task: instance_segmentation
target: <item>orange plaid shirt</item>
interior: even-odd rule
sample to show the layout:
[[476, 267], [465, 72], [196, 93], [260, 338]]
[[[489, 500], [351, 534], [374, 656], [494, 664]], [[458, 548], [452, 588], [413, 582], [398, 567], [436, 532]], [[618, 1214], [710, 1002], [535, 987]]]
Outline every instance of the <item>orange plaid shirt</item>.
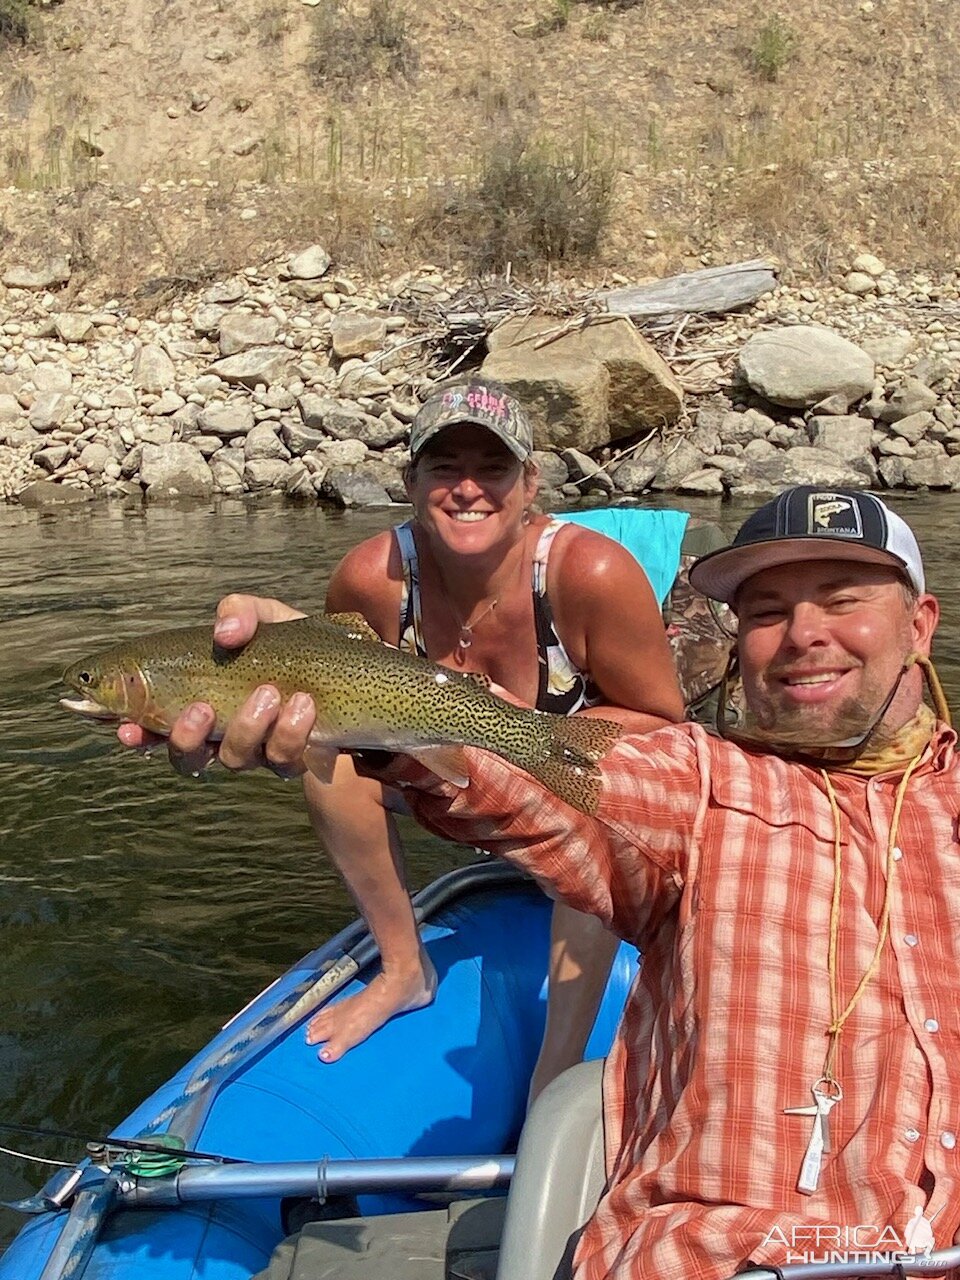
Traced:
[[[830, 1116], [831, 1152], [824, 1157], [818, 1190], [808, 1197], [795, 1190], [813, 1121], [783, 1109], [809, 1103], [824, 1062], [829, 1018], [828, 941], [834, 874], [834, 820], [820, 772], [770, 755], [747, 753], [688, 724], [622, 740], [603, 762], [603, 792], [598, 816], [586, 818], [493, 754], [469, 751], [472, 783], [463, 793], [401, 757], [380, 776], [415, 788], [406, 794], [417, 817], [434, 831], [504, 856], [553, 886], [575, 907], [596, 915], [644, 953], [606, 1068], [604, 1086], [608, 1184], [576, 1253], [576, 1279], [720, 1280], [752, 1262], [775, 1265], [821, 1257], [827, 1251], [896, 1251], [910, 1217], [923, 1205], [939, 1248], [951, 1244], [960, 1224], [960, 788], [954, 732], [941, 726], [907, 788], [897, 835], [898, 856], [889, 936], [880, 967], [842, 1033], [835, 1073], [845, 1092]], [[841, 812], [843, 877], [839, 954], [840, 1001], [844, 1006], [872, 959], [884, 895], [887, 839], [899, 772], [869, 778], [831, 774]]]

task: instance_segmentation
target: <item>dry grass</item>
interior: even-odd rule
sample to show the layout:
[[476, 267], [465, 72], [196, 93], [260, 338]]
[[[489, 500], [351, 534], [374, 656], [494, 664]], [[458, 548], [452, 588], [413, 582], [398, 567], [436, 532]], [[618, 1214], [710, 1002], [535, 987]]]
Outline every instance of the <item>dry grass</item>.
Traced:
[[346, 8], [342, 0], [322, 0], [314, 11], [312, 40], [307, 69], [314, 84], [320, 88], [331, 87], [340, 97], [351, 97], [362, 83], [385, 76], [410, 80], [415, 74], [420, 58], [410, 32], [407, 16], [400, 0], [369, 0], [363, 13], [353, 13]]
[[[520, 271], [603, 269], [646, 275], [768, 253], [813, 272], [838, 269], [861, 247], [908, 265], [954, 265], [960, 244], [960, 144], [950, 127], [960, 89], [960, 6], [945, 0], [903, 0], [871, 9], [800, 0], [776, 13], [756, 0], [720, 0], [680, 6], [668, 0], [469, 0], [454, 7], [399, 0], [324, 0], [314, 9], [267, 0], [216, 0], [204, 9], [169, 0], [156, 11], [148, 73], [132, 56], [98, 65], [98, 23], [127, 51], [123, 0], [73, 0], [43, 16], [48, 36], [43, 53], [0, 51], [0, 181], [37, 193], [107, 183], [100, 216], [116, 220], [135, 183], [199, 177], [219, 179], [223, 225], [166, 207], [168, 248], [148, 230], [127, 251], [119, 230], [112, 244], [146, 274], [177, 275], [177, 254], [189, 276], [222, 258], [261, 261], [277, 239], [331, 238], [346, 261], [408, 265], [418, 257]], [[26, 235], [32, 206], [0, 194], [0, 212], [16, 240]], [[209, 82], [213, 104], [201, 116], [184, 105], [184, 88]], [[97, 227], [88, 254], [92, 272], [112, 270]], [[155, 61], [164, 48], [197, 58], [191, 71]], [[519, 39], [516, 28], [543, 20], [551, 26], [543, 40]], [[250, 157], [234, 158], [232, 145], [253, 133], [263, 141]], [[107, 145], [103, 165], [82, 153], [93, 138]], [[61, 86], [82, 84], [92, 101], [69, 101]], [[256, 220], [238, 225], [243, 199], [257, 208]], [[204, 59], [205, 49], [229, 45], [223, 61]], [[592, 137], [593, 156], [576, 155], [584, 136]], [[53, 212], [45, 241], [61, 235]]]
[[505, 137], [493, 137], [474, 177], [446, 187], [431, 203], [428, 199], [413, 231], [422, 237], [429, 226], [433, 242], [448, 240], [452, 254], [479, 272], [512, 270], [522, 273], [563, 264], [581, 264], [595, 259], [612, 213], [616, 172], [616, 149], [585, 129], [571, 144], [519, 131]]

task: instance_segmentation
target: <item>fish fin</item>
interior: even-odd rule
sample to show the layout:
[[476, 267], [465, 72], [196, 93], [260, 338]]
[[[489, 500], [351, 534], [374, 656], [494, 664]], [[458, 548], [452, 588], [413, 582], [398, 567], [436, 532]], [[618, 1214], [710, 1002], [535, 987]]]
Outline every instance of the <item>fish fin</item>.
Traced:
[[489, 691], [493, 684], [493, 682], [489, 676], [484, 673], [476, 672], [466, 672], [461, 673], [464, 678], [477, 684], [484, 689]]
[[587, 815], [595, 814], [599, 805], [601, 773], [597, 765], [622, 735], [622, 727], [614, 721], [585, 717], [558, 717], [554, 724], [548, 757], [529, 770], [533, 775], [565, 802]]
[[426, 768], [442, 779], [462, 789], [469, 785], [469, 774], [465, 757], [462, 748], [456, 745], [445, 744], [438, 746], [430, 746], [413, 748], [407, 747], [402, 748], [403, 752], [417, 760]]
[[358, 612], [323, 614], [320, 620], [330, 623], [345, 630], [350, 638], [354, 639], [371, 640], [379, 643], [383, 643], [382, 637], [376, 632], [363, 615]]
[[555, 744], [575, 756], [581, 756], [588, 762], [597, 764], [623, 735], [622, 726], [616, 721], [583, 716], [558, 717], [560, 723], [556, 725], [553, 736]]
[[339, 751], [335, 748], [323, 743], [308, 741], [302, 757], [305, 765], [310, 773], [317, 777], [319, 781], [328, 784], [332, 782], [335, 767]]

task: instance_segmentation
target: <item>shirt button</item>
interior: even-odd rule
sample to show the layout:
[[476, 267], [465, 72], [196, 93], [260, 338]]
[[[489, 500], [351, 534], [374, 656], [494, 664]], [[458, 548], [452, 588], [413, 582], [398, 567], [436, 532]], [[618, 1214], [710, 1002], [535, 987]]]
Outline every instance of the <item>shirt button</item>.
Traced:
[[904, 1131], [904, 1138], [911, 1143], [919, 1140], [920, 1136], [920, 1132], [915, 1128], [909, 1128]]
[[872, 789], [877, 792], [882, 790], [882, 783], [875, 779], [872, 783]]
[[904, 936], [904, 941], [908, 946], [913, 947], [917, 946], [919, 939], [915, 934], [908, 934]]
[[941, 1145], [948, 1150], [952, 1150], [956, 1147], [957, 1141], [957, 1135], [952, 1131], [944, 1131], [940, 1136]]
[[924, 1029], [931, 1033], [935, 1033], [939, 1031], [939, 1023], [937, 1019], [933, 1018], [930, 1018], [924, 1021]]
[[894, 847], [892, 854], [894, 860], [899, 861], [903, 856], [902, 850], [898, 847]]

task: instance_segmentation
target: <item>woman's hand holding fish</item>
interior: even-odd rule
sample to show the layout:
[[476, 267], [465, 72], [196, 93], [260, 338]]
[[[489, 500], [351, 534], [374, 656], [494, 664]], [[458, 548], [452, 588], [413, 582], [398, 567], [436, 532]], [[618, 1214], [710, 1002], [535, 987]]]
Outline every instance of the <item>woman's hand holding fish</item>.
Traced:
[[[277, 688], [266, 684], [255, 690], [228, 724], [223, 740], [218, 744], [209, 740], [216, 721], [212, 707], [199, 701], [188, 706], [173, 725], [168, 741], [170, 764], [180, 775], [198, 777], [217, 759], [227, 767], [239, 771], [265, 766], [285, 779], [301, 775], [306, 770], [301, 759], [316, 715], [311, 697], [297, 693], [284, 706]], [[275, 599], [232, 593], [219, 601], [213, 632], [215, 642], [225, 648], [240, 648], [252, 639], [260, 623], [289, 621], [307, 615]], [[117, 731], [122, 744], [146, 752], [164, 742], [163, 738], [127, 721]]]

